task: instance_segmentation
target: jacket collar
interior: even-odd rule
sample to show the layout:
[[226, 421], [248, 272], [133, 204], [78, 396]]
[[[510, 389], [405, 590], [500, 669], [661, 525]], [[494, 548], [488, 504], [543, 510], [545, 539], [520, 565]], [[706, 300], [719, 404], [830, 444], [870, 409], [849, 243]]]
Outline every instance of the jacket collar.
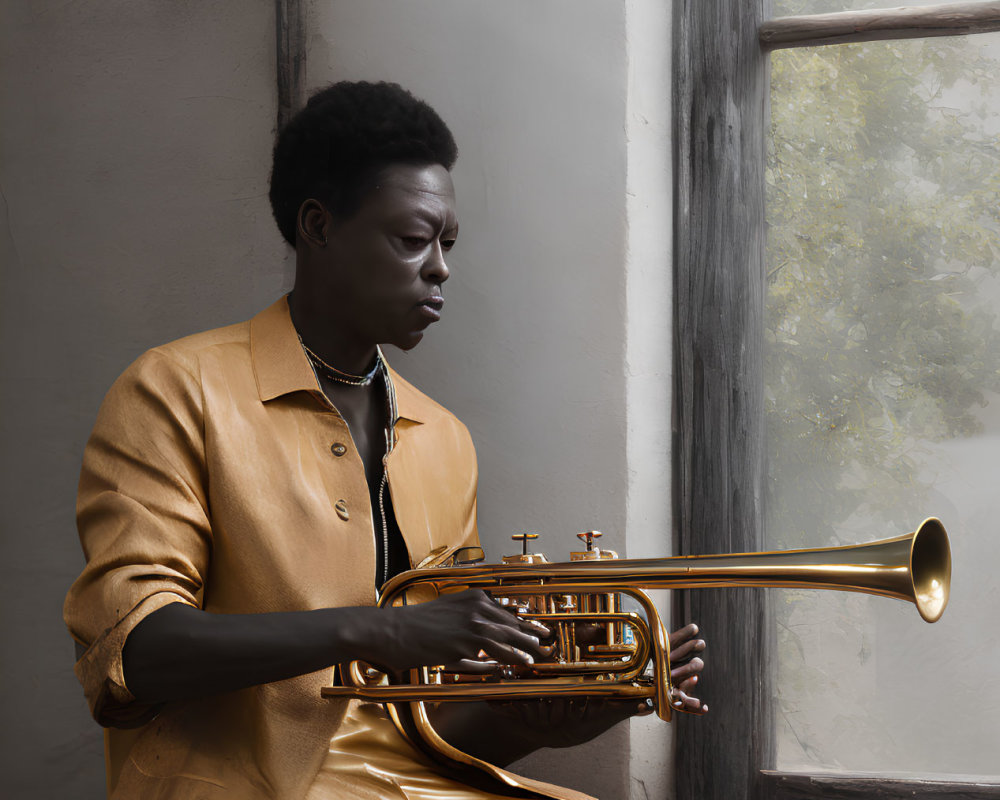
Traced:
[[[260, 399], [264, 403], [299, 390], [318, 394], [322, 393], [317, 378], [300, 343], [297, 332], [291, 320], [286, 295], [253, 317], [250, 323], [250, 343], [252, 364]], [[389, 372], [396, 396], [397, 414], [394, 424], [401, 418], [417, 423], [423, 423], [433, 407], [432, 403], [390, 368]]]

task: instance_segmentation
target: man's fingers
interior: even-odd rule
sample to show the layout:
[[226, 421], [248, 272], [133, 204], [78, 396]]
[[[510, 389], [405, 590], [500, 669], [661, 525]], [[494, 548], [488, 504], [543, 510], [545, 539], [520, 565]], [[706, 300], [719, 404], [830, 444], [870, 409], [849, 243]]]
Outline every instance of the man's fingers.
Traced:
[[691, 623], [669, 634], [669, 642], [672, 649], [679, 646], [688, 640], [693, 638], [698, 634], [699, 630], [698, 625]]
[[[491, 641], [482, 643], [482, 648], [489, 657], [502, 665], [527, 666], [534, 664], [535, 658], [531, 653], [511, 645], [496, 641]], [[537, 648], [537, 644], [532, 646], [532, 650]]]
[[522, 631], [520, 627], [497, 623], [486, 629], [483, 633], [486, 641], [480, 645], [493, 657], [502, 658], [488, 645], [494, 643], [499, 646], [509, 648], [531, 657], [528, 661], [519, 660], [507, 663], [534, 663], [535, 658], [541, 658], [552, 651], [542, 645], [539, 635]]
[[496, 661], [491, 659], [480, 660], [474, 659], [462, 659], [458, 661], [444, 666], [447, 671], [466, 674], [491, 674], [497, 672], [503, 665]]
[[552, 637], [553, 633], [549, 628], [537, 620], [527, 619], [520, 617], [515, 617], [521, 631], [540, 638], [545, 639]]
[[674, 709], [696, 714], [704, 714], [708, 712], [708, 708], [707, 704], [703, 704], [699, 699], [691, 696], [679, 689], [674, 689], [672, 702]]
[[507, 606], [501, 606], [495, 601], [491, 601], [492, 609], [499, 613], [494, 617], [499, 623], [508, 625], [512, 624], [522, 631], [531, 635], [542, 638], [550, 638], [553, 634], [549, 627], [539, 621], [519, 616], [514, 608]]
[[550, 638], [553, 634], [550, 628], [541, 622], [536, 620], [523, 618], [517, 614], [515, 606], [502, 606], [490, 596], [482, 593], [487, 600], [486, 610], [488, 618], [502, 625], [512, 627], [537, 638]]
[[679, 684], [701, 672], [704, 666], [702, 659], [695, 657], [686, 663], [671, 669], [671, 681], [676, 684]]
[[679, 646], [671, 649], [670, 656], [671, 663], [677, 663], [681, 662], [697, 653], [704, 651], [706, 647], [705, 641], [701, 639], [690, 639]]

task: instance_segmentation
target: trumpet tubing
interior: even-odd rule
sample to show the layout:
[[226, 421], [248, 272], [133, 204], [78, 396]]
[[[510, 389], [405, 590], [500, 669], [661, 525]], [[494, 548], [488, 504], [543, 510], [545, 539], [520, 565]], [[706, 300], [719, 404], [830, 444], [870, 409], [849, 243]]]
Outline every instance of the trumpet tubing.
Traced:
[[661, 719], [670, 720], [675, 692], [670, 682], [669, 640], [658, 613], [644, 590], [740, 587], [796, 587], [861, 592], [912, 602], [923, 619], [932, 623], [940, 618], [949, 600], [951, 564], [948, 536], [939, 519], [929, 517], [911, 534], [859, 545], [801, 550], [620, 560], [615, 553], [593, 546], [599, 531], [579, 534], [588, 549], [573, 554], [569, 562], [549, 563], [542, 554], [527, 553], [527, 544], [536, 534], [519, 534], [523, 552], [492, 565], [462, 563], [462, 552], [455, 548], [432, 555], [416, 569], [397, 575], [384, 585], [378, 602], [382, 606], [421, 602], [444, 594], [479, 587], [517, 615], [541, 621], [554, 632], [545, 657], [530, 666], [506, 667], [492, 675], [464, 674], [433, 665], [410, 671], [409, 683], [391, 684], [386, 675], [358, 662], [339, 667], [340, 685], [323, 688], [323, 696], [357, 698], [386, 703], [400, 731], [415, 730], [428, 748], [448, 763], [491, 768], [445, 743], [432, 728], [423, 703], [563, 697], [603, 697], [650, 700]]

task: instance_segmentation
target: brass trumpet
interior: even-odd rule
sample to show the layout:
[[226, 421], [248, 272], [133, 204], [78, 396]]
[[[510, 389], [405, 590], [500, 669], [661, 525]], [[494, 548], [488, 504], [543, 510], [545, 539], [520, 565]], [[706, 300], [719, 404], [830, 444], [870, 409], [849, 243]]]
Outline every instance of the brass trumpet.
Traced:
[[593, 545], [600, 532], [579, 534], [587, 549], [571, 554], [570, 562], [550, 563], [543, 554], [527, 553], [527, 544], [536, 534], [520, 534], [522, 554], [504, 557], [502, 564], [483, 565], [480, 548], [443, 548], [432, 553], [413, 570], [397, 575], [384, 585], [379, 600], [380, 607], [426, 601], [443, 594], [479, 587], [523, 618], [539, 620], [555, 632], [550, 656], [530, 666], [511, 667], [490, 675], [461, 674], [437, 665], [411, 670], [408, 683], [392, 684], [386, 675], [359, 661], [339, 667], [340, 685], [323, 688], [325, 697], [354, 698], [385, 703], [399, 731], [417, 744], [452, 763], [477, 766], [508, 782], [504, 773], [453, 748], [437, 735], [428, 719], [424, 703], [563, 697], [600, 697], [651, 701], [661, 719], [670, 720], [675, 691], [670, 682], [669, 639], [654, 605], [643, 590], [769, 586], [828, 589], [868, 593], [913, 602], [924, 621], [934, 622], [941, 617], [949, 597], [951, 564], [948, 537], [940, 520], [928, 517], [913, 533], [860, 545], [770, 552], [620, 560], [615, 553]]

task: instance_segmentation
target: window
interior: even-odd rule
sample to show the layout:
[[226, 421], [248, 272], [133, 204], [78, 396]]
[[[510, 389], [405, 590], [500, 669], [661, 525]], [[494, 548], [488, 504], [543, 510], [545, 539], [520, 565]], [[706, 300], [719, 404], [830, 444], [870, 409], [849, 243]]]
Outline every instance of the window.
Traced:
[[[777, 767], [782, 770], [831, 769], [861, 772], [979, 775], [995, 773], [1000, 717], [988, 708], [1000, 645], [977, 634], [990, 628], [992, 612], [980, 598], [1000, 593], [1000, 582], [987, 564], [998, 561], [1000, 542], [991, 535], [1000, 507], [995, 485], [1000, 447], [1000, 144], [999, 35], [890, 41], [779, 51], [772, 56], [771, 131], [767, 173], [768, 247], [765, 311], [765, 396], [768, 473], [765, 536], [768, 549], [844, 545], [912, 532], [925, 516], [939, 515], [951, 534], [956, 582], [946, 617], [929, 629], [908, 606], [862, 595], [786, 590], [772, 595], [777, 628]], [[963, 656], [945, 678], [941, 665], [957, 652]]]
[[[895, 494], [925, 499], [920, 482], [931, 482], [939, 493], [948, 487], [927, 470], [942, 463], [938, 454], [920, 463], [914, 448], [973, 444], [961, 437], [990, 421], [975, 405], [975, 393], [995, 390], [996, 371], [984, 354], [996, 328], [984, 296], [992, 290], [997, 225], [996, 210], [997, 171], [989, 137], [960, 130], [971, 113], [931, 102], [936, 92], [953, 106], [957, 89], [971, 97], [974, 73], [964, 73], [937, 54], [963, 50], [954, 40], [878, 43], [863, 48], [885, 63], [867, 67], [868, 127], [859, 133], [846, 110], [845, 75], [829, 79], [849, 59], [846, 47], [787, 51], [769, 62], [755, 46], [759, 40], [786, 47], [863, 38], [883, 39], [996, 29], [1000, 19], [997, 3], [964, 3], [945, 10], [911, 11], [768, 22], [764, 2], [709, 1], [678, 5], [675, 27], [677, 210], [675, 223], [677, 518], [682, 554], [824, 545], [881, 538], [914, 529], [919, 519], [895, 530], [894, 514], [855, 456], [842, 458], [839, 448], [848, 437], [868, 448], [872, 470], [901, 475]], [[837, 716], [854, 703], [852, 676], [872, 675], [873, 694], [856, 706], [858, 716], [901, 715], [916, 732], [938, 717], [931, 687], [922, 696], [923, 716], [901, 707], [868, 711], [872, 698], [891, 703], [879, 690], [896, 676], [878, 672], [888, 656], [860, 668], [856, 654], [838, 673], [833, 646], [796, 664], [769, 660], [775, 638], [792, 644], [788, 615], [780, 616], [777, 636], [759, 591], [690, 592], [682, 604], [712, 637], [712, 682], [726, 685], [708, 698], [717, 719], [678, 725], [678, 797], [787, 796], [863, 797], [913, 791], [913, 781], [877, 779], [827, 782], [821, 792], [813, 788], [822, 777], [759, 773], [773, 767], [915, 770], [912, 762], [889, 766], [885, 752], [852, 765], [842, 756], [815, 755], [823, 737], [788, 724], [789, 686], [806, 669], [819, 669], [819, 683], [840, 682], [839, 691], [829, 692], [816, 730], [837, 732]], [[932, 434], [917, 443], [918, 427], [902, 431], [866, 413], [867, 437], [862, 443], [860, 422], [832, 412], [848, 392], [821, 392], [830, 420], [809, 405], [810, 385], [839, 376], [860, 385], [873, 371], [871, 359], [923, 363], [927, 382], [940, 384], [932, 401], [901, 385], [875, 386], [872, 395], [906, 405], [906, 416]], [[820, 449], [840, 494], [816, 486], [809, 512], [826, 514], [813, 539], [800, 537], [795, 522], [769, 542], [764, 535], [764, 500], [780, 512], [781, 494], [771, 497], [766, 464], [765, 413], [794, 418], [787, 432], [802, 449], [771, 458], [771, 468], [788, 462], [783, 481], [815, 479], [802, 466], [819, 469], [808, 448]], [[928, 650], [942, 641], [903, 604], [861, 596], [807, 592], [852, 608], [827, 614], [856, 652], [888, 643], [914, 651], [913, 661], [945, 657]], [[799, 159], [799, 174], [777, 176], [779, 152], [767, 178], [773, 189], [801, 195], [782, 212], [774, 205], [770, 264], [764, 259], [764, 135], [770, 66], [777, 86], [796, 68], [798, 81], [786, 81], [806, 142], [789, 140], [786, 161]], [[931, 357], [941, 319], [912, 316], [884, 326], [904, 348], [896, 356], [877, 351], [862, 317], [839, 329], [842, 347], [810, 339], [813, 350], [798, 362], [785, 351], [803, 348], [806, 327], [828, 332], [846, 322], [836, 314], [863, 305], [873, 314], [898, 315], [907, 305], [887, 290], [900, 291], [927, 314], [953, 315], [957, 321]], [[829, 197], [854, 166], [875, 179], [875, 188], [854, 193], [879, 196], [867, 210], [860, 202], [814, 218], [831, 229], [818, 235], [802, 226], [802, 202]], [[882, 156], [839, 162], [831, 157], [830, 127], [845, 138], [875, 133], [880, 114]], [[968, 235], [954, 232], [935, 203], [954, 191], [983, 205]], [[952, 144], [931, 155], [899, 144], [906, 122], [922, 136], [945, 136]], [[802, 82], [810, 68], [835, 90], [810, 113]], [[898, 235], [895, 244], [856, 249], [857, 231], [880, 226]], [[898, 205], [926, 220], [900, 237], [898, 221], [878, 217], [904, 209], [886, 208], [895, 192]], [[842, 10], [817, 3], [789, 2], [775, 14]], [[876, 636], [851, 629], [859, 619], [889, 620]], [[924, 268], [907, 296], [899, 275], [911, 273], [918, 252]], [[893, 78], [893, 97], [877, 101], [874, 79]], [[853, 289], [850, 267], [867, 266], [868, 288]], [[969, 382], [977, 371], [976, 388], [955, 401], [956, 375]], [[959, 144], [970, 144], [980, 165], [960, 163]], [[880, 525], [848, 534], [845, 526], [881, 516]], [[855, 752], [865, 755], [881, 732], [864, 733]], [[838, 360], [850, 349], [862, 356], [869, 354], [850, 368]], [[989, 648], [967, 630], [960, 635], [964, 652], [975, 642]], [[982, 97], [972, 100], [971, 117], [992, 105]], [[969, 172], [983, 175], [982, 186], [960, 185]], [[775, 719], [770, 694], [781, 690], [783, 706]], [[815, 690], [806, 686], [794, 702], [813, 703]], [[828, 351], [835, 354], [824, 370], [812, 370]], [[810, 646], [827, 633], [821, 624], [809, 623], [816, 635]], [[875, 313], [872, 296], [892, 301]], [[909, 626], [919, 630], [920, 641], [904, 638]], [[911, 94], [897, 92], [910, 73]], [[960, 772], [989, 772], [969, 762]], [[962, 796], [978, 796], [976, 786], [965, 785]], [[939, 672], [922, 679], [942, 687]], [[982, 37], [968, 41], [980, 56]], [[774, 95], [774, 123], [782, 118]], [[980, 130], [996, 137], [988, 120]], [[781, 385], [797, 372], [795, 386]], [[964, 521], [951, 525], [954, 539]]]

